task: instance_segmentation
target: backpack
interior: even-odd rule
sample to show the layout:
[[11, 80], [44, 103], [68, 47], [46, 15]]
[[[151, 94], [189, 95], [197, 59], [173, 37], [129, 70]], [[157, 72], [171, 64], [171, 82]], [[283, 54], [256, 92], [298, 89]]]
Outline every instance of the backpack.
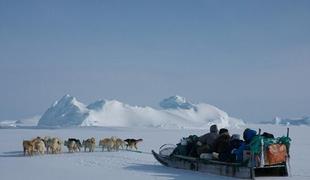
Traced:
[[180, 143], [178, 143], [176, 148], [174, 150], [172, 154], [175, 155], [181, 155], [185, 156], [189, 155], [190, 152], [193, 147], [197, 142], [199, 138], [197, 138], [199, 137], [195, 135], [191, 135], [189, 136], [184, 138], [184, 136], [181, 140]]
[[273, 144], [269, 145], [266, 152], [266, 156], [265, 163], [269, 165], [272, 165], [281, 163], [286, 162], [287, 152], [286, 146], [283, 144]]
[[274, 138], [274, 135], [270, 133], [266, 132], [265, 132], [260, 136], [263, 136], [265, 138]]

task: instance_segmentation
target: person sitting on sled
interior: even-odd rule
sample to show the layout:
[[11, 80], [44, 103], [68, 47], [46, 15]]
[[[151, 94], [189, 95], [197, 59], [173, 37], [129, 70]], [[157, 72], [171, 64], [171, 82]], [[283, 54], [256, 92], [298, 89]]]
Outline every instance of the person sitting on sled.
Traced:
[[213, 151], [214, 158], [219, 159], [219, 154], [221, 154], [228, 153], [229, 149], [229, 145], [230, 139], [229, 131], [227, 129], [223, 128], [219, 130], [219, 137], [214, 141], [213, 146], [212, 153]]
[[244, 142], [240, 139], [240, 135], [238, 134], [233, 134], [230, 139], [229, 142], [229, 146], [228, 144], [227, 149], [225, 149], [220, 153], [217, 154], [216, 152], [214, 153], [213, 153], [215, 157], [221, 161], [230, 162], [236, 162], [237, 160], [237, 156], [239, 155], [240, 151], [238, 151], [238, 148], [243, 145]]
[[238, 162], [242, 162], [243, 160], [243, 153], [245, 150], [249, 150], [250, 146], [249, 144], [250, 144], [252, 140], [257, 134], [258, 133], [254, 130], [247, 128], [246, 128], [243, 133], [243, 137], [244, 141], [238, 148], [232, 149], [232, 151], [231, 151], [234, 156], [235, 154], [235, 161]]
[[198, 156], [198, 157], [203, 153], [208, 153], [212, 152], [212, 146], [214, 142], [219, 136], [217, 125], [214, 125], [210, 126], [210, 132], [203, 135], [199, 137], [199, 139], [197, 143], [196, 149], [196, 153]]

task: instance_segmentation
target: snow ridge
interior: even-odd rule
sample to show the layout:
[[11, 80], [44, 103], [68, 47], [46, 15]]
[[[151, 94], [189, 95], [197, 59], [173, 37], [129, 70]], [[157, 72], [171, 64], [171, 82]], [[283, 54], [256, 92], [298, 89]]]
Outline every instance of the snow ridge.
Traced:
[[160, 102], [161, 109], [155, 109], [147, 106], [147, 107], [132, 106], [115, 100], [99, 100], [92, 103], [87, 106], [80, 102], [79, 103], [74, 96], [66, 95], [59, 100], [55, 102], [43, 115], [39, 121], [38, 127], [65, 127], [88, 126], [103, 126], [126, 127], [149, 127], [172, 128], [206, 128], [213, 124], [217, 124], [221, 127], [239, 127], [245, 124], [242, 120], [230, 117], [227, 113], [214, 106], [204, 103], [194, 104], [189, 102], [184, 98], [180, 96], [172, 96]]
[[273, 121], [273, 124], [280, 125], [310, 125], [310, 117], [304, 116], [306, 117], [296, 118], [285, 118], [275, 117]]
[[163, 100], [160, 102], [160, 106], [165, 109], [193, 109], [197, 110], [196, 106], [189, 102], [183, 97], [176, 95], [177, 96], [172, 96]]
[[76, 98], [71, 96], [67, 94], [67, 95], [63, 96], [60, 100], [55, 102], [42, 116], [39, 121], [38, 124], [39, 127], [65, 127], [76, 126], [80, 125], [89, 114], [89, 111], [85, 105], [76, 100]]

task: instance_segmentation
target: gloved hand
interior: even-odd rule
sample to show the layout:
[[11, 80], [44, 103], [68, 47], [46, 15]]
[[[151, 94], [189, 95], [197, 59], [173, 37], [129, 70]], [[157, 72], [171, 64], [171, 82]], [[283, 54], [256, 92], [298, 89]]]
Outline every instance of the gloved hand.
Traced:
[[219, 153], [214, 152], [213, 151], [212, 156], [214, 159], [218, 159], [219, 157]]

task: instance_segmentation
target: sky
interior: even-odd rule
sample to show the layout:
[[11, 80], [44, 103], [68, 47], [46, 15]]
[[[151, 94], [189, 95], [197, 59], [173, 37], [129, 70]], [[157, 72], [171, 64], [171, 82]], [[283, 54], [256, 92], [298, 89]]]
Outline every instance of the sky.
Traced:
[[11, 119], [19, 119], [43, 114], [52, 103], [66, 94], [71, 94], [86, 105], [98, 99], [115, 99], [133, 105], [158, 107], [158, 103], [163, 99], [176, 94], [182, 96], [195, 103], [202, 102], [214, 105], [225, 111], [231, 116], [248, 121], [261, 121], [272, 120], [275, 116], [286, 117], [310, 116], [310, 1], [304, 0], [295, 1], [281, 0], [242, 1], [172, 0], [141, 1], [137, 0], [126, 1], [84, 0], [49, 1], [43, 0], [14, 1], [8, 0], [0, 0], [0, 120]]

